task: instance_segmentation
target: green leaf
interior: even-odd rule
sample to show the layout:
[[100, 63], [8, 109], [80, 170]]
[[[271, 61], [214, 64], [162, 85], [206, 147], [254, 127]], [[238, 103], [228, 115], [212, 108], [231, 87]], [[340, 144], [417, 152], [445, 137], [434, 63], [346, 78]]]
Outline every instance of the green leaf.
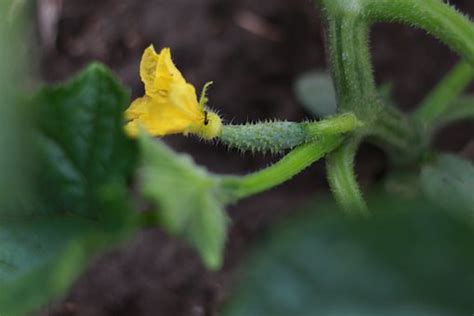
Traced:
[[[97, 252], [113, 245], [130, 234], [136, 226], [136, 215], [129, 208], [125, 180], [134, 170], [135, 145], [124, 135], [122, 113], [128, 102], [127, 94], [119, 83], [103, 66], [92, 65], [75, 79], [65, 85], [43, 89], [31, 103], [37, 118], [34, 135], [36, 154], [35, 159], [38, 163], [36, 178], [37, 191], [34, 200], [18, 189], [8, 202], [1, 205], [10, 205], [0, 210], [0, 315], [14, 316], [27, 314], [63, 294], [80, 274]], [[20, 176], [24, 170], [16, 170]]]
[[299, 101], [308, 112], [318, 117], [324, 117], [335, 114], [337, 110], [336, 96], [331, 76], [329, 73], [318, 71], [311, 71], [300, 76], [296, 81], [294, 89], [297, 97]]
[[154, 203], [157, 208], [156, 213], [159, 223], [169, 233], [182, 236], [198, 251], [207, 267], [211, 269], [216, 269], [220, 267], [222, 262], [222, 253], [226, 238], [228, 219], [224, 210], [224, 201], [219, 178], [210, 174], [204, 169], [196, 165], [189, 156], [183, 154], [178, 155], [160, 141], [154, 141], [147, 136], [141, 134], [140, 143], [143, 159], [142, 176], [143, 194]]
[[60, 296], [67, 290], [71, 283], [82, 271], [94, 250], [104, 241], [98, 230], [94, 232], [94, 225], [88, 222], [72, 216], [51, 216], [38, 219], [30, 219], [2, 221], [0, 233], [0, 280], [2, 295], [0, 295], [0, 314], [7, 315], [23, 315], [32, 310], [37, 309], [52, 298]]
[[[102, 191], [100, 203], [96, 205], [96, 209], [110, 213], [109, 217], [103, 217], [99, 220], [93, 220], [70, 213], [60, 213], [17, 218], [0, 217], [0, 287], [2, 295], [0, 295], [0, 315], [7, 315], [11, 316], [24, 315], [40, 307], [53, 299], [60, 297], [71, 285], [98, 253], [114, 245], [129, 236], [135, 227], [133, 214], [127, 205], [125, 190], [113, 185]], [[19, 297], [22, 297], [19, 305]]]
[[467, 216], [474, 224], [474, 167], [472, 163], [452, 155], [441, 155], [434, 164], [425, 166], [422, 170], [421, 177], [421, 184], [422, 190], [425, 194], [433, 203], [453, 212], [462, 211], [459, 215], [462, 215], [464, 219]]
[[123, 113], [129, 102], [128, 93], [104, 66], [94, 64], [68, 84], [43, 89], [35, 99], [39, 130], [37, 137], [39, 150], [41, 156], [40, 173], [42, 202], [48, 205], [46, 212], [59, 210], [71, 212], [95, 218], [99, 215], [94, 207], [97, 193], [101, 187], [111, 183], [125, 183], [126, 178], [130, 176], [135, 159], [136, 150], [134, 142], [125, 136], [123, 129]]
[[[307, 316], [362, 315], [366, 316], [393, 315], [427, 316], [438, 315], [470, 315], [474, 309], [474, 253], [472, 249], [474, 230], [464, 221], [428, 206], [425, 202], [404, 202], [394, 198], [378, 200], [371, 205], [375, 216], [368, 218], [344, 217], [334, 212], [334, 207], [318, 201], [318, 212], [308, 212], [289, 220], [269, 234], [245, 265], [241, 277], [241, 282], [224, 307], [223, 316], [269, 316], [290, 315]], [[331, 211], [322, 215], [320, 210]]]

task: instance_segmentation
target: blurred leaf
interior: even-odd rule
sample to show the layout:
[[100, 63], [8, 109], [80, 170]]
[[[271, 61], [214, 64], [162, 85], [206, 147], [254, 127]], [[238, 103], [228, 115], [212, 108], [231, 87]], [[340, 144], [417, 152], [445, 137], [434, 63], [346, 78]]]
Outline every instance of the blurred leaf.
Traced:
[[228, 220], [224, 208], [224, 203], [220, 193], [219, 178], [211, 175], [204, 169], [193, 162], [190, 156], [182, 154], [178, 155], [160, 141], [156, 141], [142, 134], [140, 141], [143, 159], [142, 175], [143, 179], [143, 194], [157, 206], [156, 214], [161, 225], [169, 233], [183, 236], [200, 254], [207, 267], [213, 269], [219, 268], [222, 262], [222, 253], [226, 238]]
[[133, 173], [134, 167], [135, 145], [124, 135], [122, 115], [128, 101], [126, 92], [109, 72], [103, 66], [93, 65], [72, 81], [62, 86], [43, 89], [32, 103], [37, 120], [35, 138], [38, 155], [38, 198], [32, 200], [18, 192], [10, 199], [21, 198], [19, 203], [10, 200], [10, 207], [0, 209], [0, 315], [24, 315], [64, 293], [99, 250], [112, 245], [132, 232], [135, 226], [135, 216], [128, 206], [125, 178]]
[[299, 101], [308, 112], [318, 117], [324, 117], [335, 114], [337, 110], [336, 96], [331, 76], [329, 73], [318, 71], [312, 71], [300, 76], [296, 81], [294, 90]]
[[11, 204], [11, 198], [20, 192], [23, 197], [30, 194], [29, 189], [31, 171], [29, 163], [33, 158], [29, 149], [31, 147], [28, 136], [30, 125], [25, 108], [25, 102], [21, 99], [28, 82], [26, 78], [27, 52], [31, 51], [26, 38], [28, 17], [23, 10], [12, 11], [15, 1], [9, 0], [0, 1], [0, 95], [1, 99], [0, 106], [0, 148], [4, 149], [0, 159], [0, 212]]
[[38, 141], [41, 158], [40, 172], [41, 188], [42, 203], [47, 203], [46, 212], [61, 210], [95, 218], [99, 215], [95, 206], [97, 193], [103, 186], [113, 183], [119, 183], [125, 186], [126, 178], [131, 175], [136, 154], [135, 143], [123, 133], [123, 112], [127, 106], [129, 98], [125, 90], [105, 67], [94, 63], [72, 81], [64, 85], [43, 89], [35, 100], [39, 128]]
[[464, 211], [459, 215], [467, 216], [474, 223], [474, 167], [472, 163], [452, 155], [441, 155], [433, 165], [428, 165], [423, 168], [421, 175], [421, 183], [422, 189], [426, 196], [436, 205], [438, 205], [450, 211]]
[[[337, 110], [337, 101], [331, 75], [327, 72], [314, 70], [300, 76], [296, 81], [294, 89], [297, 99], [307, 111], [317, 117], [324, 117], [336, 114]], [[380, 97], [386, 105], [395, 106], [392, 95], [393, 91], [393, 85], [390, 81], [382, 84], [378, 88]]]
[[435, 123], [436, 127], [439, 128], [451, 123], [462, 120], [474, 119], [474, 95], [467, 95], [461, 97], [453, 102], [443, 114]]
[[99, 231], [95, 231], [95, 223], [91, 223], [76, 217], [60, 215], [34, 219], [10, 220], [2, 220], [0, 224], [0, 282], [1, 286], [0, 305], [0, 315], [24, 315], [34, 309], [38, 309], [52, 298], [62, 295], [68, 288], [73, 280], [79, 276], [94, 250], [104, 241]]
[[371, 205], [374, 216], [368, 219], [343, 217], [335, 212], [333, 206], [323, 205], [319, 201], [318, 211], [323, 209], [331, 213], [310, 212], [293, 218], [267, 236], [266, 241], [257, 248], [254, 255], [244, 266], [242, 282], [225, 306], [223, 316], [270, 316], [288, 315], [309, 316], [362, 315], [366, 316], [393, 315], [416, 316], [451, 315], [470, 315], [474, 309], [474, 253], [472, 249], [474, 230], [464, 221], [428, 207], [424, 202], [403, 202], [398, 199], [381, 199]]
[[384, 181], [384, 189], [389, 193], [399, 195], [407, 199], [414, 199], [420, 196], [421, 192], [419, 170], [416, 168], [412, 169], [412, 168], [398, 168], [393, 170], [386, 175]]
[[[64, 294], [75, 280], [83, 271], [99, 251], [107, 248], [126, 238], [132, 232], [133, 226], [125, 226], [122, 221], [120, 228], [115, 226], [113, 219], [107, 223], [82, 218], [73, 214], [55, 214], [47, 216], [28, 217], [14, 219], [0, 218], [0, 286], [2, 295], [0, 295], [0, 315], [14, 316], [27, 314], [52, 300]], [[106, 209], [118, 218], [122, 218], [124, 213], [131, 214], [131, 210], [126, 205], [126, 197], [123, 191], [117, 189], [112, 186], [106, 192], [98, 209]]]
[[384, 103], [384, 104], [389, 106], [398, 107], [397, 106], [393, 99], [393, 83], [391, 82], [386, 82], [377, 87], [378, 93], [381, 99]]

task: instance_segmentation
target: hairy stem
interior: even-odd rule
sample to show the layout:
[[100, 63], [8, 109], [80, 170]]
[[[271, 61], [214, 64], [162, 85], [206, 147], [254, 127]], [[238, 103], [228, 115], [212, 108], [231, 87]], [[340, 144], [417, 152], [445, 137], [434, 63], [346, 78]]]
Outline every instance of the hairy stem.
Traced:
[[320, 0], [324, 12], [329, 50], [329, 57], [338, 100], [338, 108], [339, 112], [353, 111], [364, 124], [364, 128], [357, 131], [358, 138], [369, 136], [374, 143], [384, 148], [389, 154], [393, 161], [408, 162], [418, 157], [414, 153], [419, 153], [424, 146], [424, 142], [420, 141], [419, 130], [410, 119], [395, 108], [383, 105], [379, 97], [374, 81], [368, 46], [369, 22], [364, 14], [364, 0], [345, 1], [341, 0]]
[[342, 135], [324, 136], [317, 142], [312, 142], [301, 145], [293, 150], [276, 163], [260, 171], [244, 176], [228, 176], [222, 178], [222, 185], [227, 188], [228, 195], [227, 200], [234, 201], [265, 191], [282, 183], [290, 179], [313, 163], [321, 158], [326, 154], [332, 151], [340, 145], [344, 139]]
[[377, 101], [377, 92], [375, 86], [370, 59], [368, 45], [368, 25], [357, 12], [353, 12], [349, 7], [347, 11], [343, 8], [334, 6], [333, 0], [322, 0], [325, 14], [325, 19], [331, 69], [334, 80], [339, 112], [352, 111], [366, 122], [370, 121], [374, 116], [374, 109], [380, 106]]
[[336, 200], [340, 205], [348, 214], [361, 215], [368, 215], [368, 209], [358, 185], [354, 171], [354, 162], [355, 156], [360, 140], [356, 138], [352, 138], [347, 141], [335, 151], [328, 155], [327, 162], [327, 170], [329, 183]]
[[[376, 91], [368, 47], [368, 30], [373, 23], [381, 21], [400, 21], [426, 30], [446, 43], [470, 62], [474, 63], [474, 27], [470, 21], [451, 7], [438, 0], [319, 0], [325, 18], [330, 60], [337, 94], [339, 112], [352, 111], [364, 122], [365, 130], [358, 131], [358, 135], [362, 137], [369, 136], [372, 141], [383, 148], [389, 153], [392, 160], [401, 163], [409, 163], [419, 158], [421, 153], [426, 150], [429, 138], [417, 119], [413, 120], [396, 109], [383, 105]], [[461, 64], [454, 75], [456, 80], [452, 80], [460, 89], [471, 76], [467, 64]], [[445, 91], [438, 91], [436, 97], [443, 93], [444, 99], [438, 100], [439, 104], [433, 106], [439, 111], [445, 105], [444, 101], [451, 96]], [[457, 93], [454, 89], [450, 93]], [[421, 112], [429, 111], [425, 109]]]
[[368, 19], [373, 22], [378, 22], [382, 21], [391, 22], [397, 21], [408, 24], [411, 26], [423, 29], [443, 42], [460, 55], [473, 66], [474, 64], [474, 25], [468, 18], [457, 11], [451, 6], [439, 0], [356, 0], [347, 2], [357, 2], [361, 4], [364, 15]]

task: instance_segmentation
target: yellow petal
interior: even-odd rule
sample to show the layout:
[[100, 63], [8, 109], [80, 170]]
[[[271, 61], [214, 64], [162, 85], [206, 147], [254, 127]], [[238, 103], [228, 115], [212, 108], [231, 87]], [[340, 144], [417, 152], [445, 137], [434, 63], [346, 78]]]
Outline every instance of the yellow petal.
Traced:
[[159, 57], [156, 53], [153, 46], [151, 44], [144, 52], [142, 56], [140, 67], [140, 74], [143, 84], [144, 82], [146, 94], [150, 96], [157, 93], [155, 85], [156, 71]]
[[125, 111], [125, 119], [127, 120], [131, 120], [136, 119], [141, 115], [147, 112], [148, 112], [147, 104], [151, 101], [151, 98], [147, 96], [144, 96], [133, 101], [129, 108]]
[[196, 120], [185, 113], [183, 113], [181, 109], [174, 104], [165, 102], [163, 103], [155, 104], [150, 112], [148, 127], [151, 133], [155, 135], [165, 135], [170, 134], [181, 133], [186, 132], [190, 125], [194, 123]]
[[178, 84], [182, 84], [186, 83], [186, 82], [180, 71], [176, 67], [172, 61], [170, 48], [163, 48], [158, 56], [159, 56], [156, 73], [157, 78], [169, 80], [170, 82]]
[[191, 124], [195, 121], [177, 107], [170, 103], [164, 102], [160, 102], [150, 97], [146, 96], [134, 101], [130, 107], [125, 113], [126, 119], [130, 120], [126, 125], [125, 129], [130, 136], [135, 136], [138, 132], [140, 126], [153, 136], [162, 136], [170, 134], [181, 133], [186, 132]]
[[136, 137], [138, 135], [139, 129], [139, 122], [138, 120], [134, 120], [132, 121], [127, 123], [124, 127], [125, 132], [128, 136], [132, 137]]
[[185, 81], [182, 75], [172, 62], [170, 50], [169, 48], [163, 48], [158, 55], [151, 44], [144, 52], [140, 66], [140, 75], [145, 87], [146, 95], [153, 97], [165, 97], [169, 90], [171, 84], [175, 83], [184, 85]]
[[195, 88], [191, 85], [187, 83], [182, 84], [173, 84], [169, 92], [168, 99], [169, 102], [174, 105], [192, 120], [203, 120], [204, 116], [203, 111], [199, 105], [196, 94]]

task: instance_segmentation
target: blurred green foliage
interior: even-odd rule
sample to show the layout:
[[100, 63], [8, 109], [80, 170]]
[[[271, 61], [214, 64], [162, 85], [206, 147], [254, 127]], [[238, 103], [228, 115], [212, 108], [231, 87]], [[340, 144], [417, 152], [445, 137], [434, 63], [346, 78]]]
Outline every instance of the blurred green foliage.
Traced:
[[421, 188], [425, 195], [431, 200], [433, 204], [441, 207], [451, 213], [456, 214], [471, 221], [474, 225], [474, 167], [472, 163], [462, 159], [453, 155], [444, 154], [439, 156], [433, 163], [425, 165], [421, 173]]
[[[301, 74], [294, 83], [294, 92], [297, 99], [308, 113], [316, 117], [322, 118], [333, 115], [337, 113], [337, 104], [336, 95], [332, 78], [330, 73], [323, 71], [314, 70]], [[386, 105], [395, 106], [392, 96], [392, 83], [387, 82], [382, 84], [378, 88], [379, 95]]]
[[311, 114], [317, 117], [324, 117], [336, 114], [337, 108], [336, 94], [334, 88], [334, 87], [330, 73], [319, 71], [311, 71], [300, 76], [296, 81], [294, 87], [294, 91], [299, 101], [306, 110]]
[[97, 213], [96, 205], [102, 187], [113, 184], [126, 188], [126, 179], [130, 177], [134, 169], [136, 150], [136, 144], [123, 133], [123, 113], [128, 105], [129, 97], [125, 89], [104, 66], [93, 64], [71, 82], [58, 86], [44, 88], [34, 99], [34, 108], [37, 130], [35, 140], [39, 150], [39, 190], [43, 205], [47, 207], [46, 212], [55, 211], [59, 209], [79, 215], [94, 219], [101, 215]]
[[213, 269], [218, 269], [222, 263], [223, 252], [227, 235], [228, 218], [225, 212], [225, 194], [219, 177], [211, 174], [203, 168], [195, 164], [191, 157], [184, 154], [178, 155], [160, 141], [155, 141], [148, 136], [142, 134], [139, 141], [143, 159], [141, 172], [144, 196], [154, 203], [156, 222], [169, 233], [182, 236], [198, 251], [207, 267]]
[[[99, 250], [110, 246], [128, 236], [135, 229], [137, 220], [128, 203], [127, 177], [131, 176], [135, 168], [136, 145], [124, 135], [122, 114], [128, 103], [128, 96], [124, 89], [106, 69], [99, 65], [92, 65], [72, 81], [60, 86], [43, 88], [28, 104], [36, 115], [32, 139], [37, 162], [36, 172], [31, 180], [37, 195], [31, 202], [22, 195], [22, 203], [14, 203], [0, 210], [0, 314], [11, 315], [22, 315], [41, 306], [64, 293]], [[11, 173], [20, 174], [25, 171], [16, 168]], [[20, 195], [23, 191], [15, 187]]]
[[375, 214], [370, 218], [350, 218], [341, 216], [336, 207], [319, 199], [317, 204], [306, 212], [283, 223], [265, 236], [265, 240], [253, 252], [253, 256], [245, 263], [237, 288], [224, 308], [223, 316], [243, 316], [288, 315], [309, 316], [362, 315], [366, 316], [393, 315], [419, 316], [448, 315], [470, 315], [474, 309], [474, 253], [471, 248], [474, 237], [473, 227], [463, 218], [456, 217], [431, 206], [425, 200], [404, 201], [396, 197], [379, 197], [369, 205]]
[[1, 98], [0, 107], [0, 147], [4, 151], [0, 158], [0, 209], [11, 206], [12, 201], [30, 194], [29, 181], [31, 160], [29, 124], [28, 119], [30, 118], [24, 97], [26, 89], [27, 75], [27, 60], [30, 42], [26, 41], [28, 29], [26, 11], [22, 4], [17, 4], [18, 1], [5, 0], [0, 2], [0, 94]]

